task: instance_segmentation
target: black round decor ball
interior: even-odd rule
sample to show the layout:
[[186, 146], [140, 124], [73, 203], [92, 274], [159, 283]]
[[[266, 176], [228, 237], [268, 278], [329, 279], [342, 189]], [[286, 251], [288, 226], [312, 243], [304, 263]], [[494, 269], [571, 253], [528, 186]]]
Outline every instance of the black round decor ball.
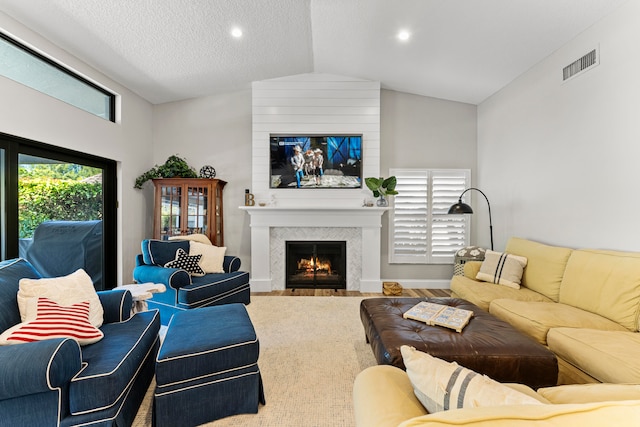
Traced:
[[216, 174], [216, 172], [214, 168], [213, 167], [209, 165], [204, 165], [200, 170], [200, 177], [205, 178], [211, 178], [209, 179], [215, 178]]

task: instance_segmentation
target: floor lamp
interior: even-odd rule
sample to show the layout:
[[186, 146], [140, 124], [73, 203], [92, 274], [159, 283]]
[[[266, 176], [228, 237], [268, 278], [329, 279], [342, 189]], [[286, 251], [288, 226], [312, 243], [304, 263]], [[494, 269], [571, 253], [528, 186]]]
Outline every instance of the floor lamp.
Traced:
[[473, 187], [465, 189], [461, 194], [457, 203], [453, 205], [449, 208], [448, 214], [473, 214], [473, 209], [467, 204], [462, 202], [462, 198], [464, 194], [468, 191], [473, 190], [477, 191], [483, 195], [488, 204], [489, 220], [490, 235], [491, 243], [491, 250], [494, 250], [493, 239], [492, 220], [491, 213], [491, 209], [489, 201], [485, 193], [478, 189]]

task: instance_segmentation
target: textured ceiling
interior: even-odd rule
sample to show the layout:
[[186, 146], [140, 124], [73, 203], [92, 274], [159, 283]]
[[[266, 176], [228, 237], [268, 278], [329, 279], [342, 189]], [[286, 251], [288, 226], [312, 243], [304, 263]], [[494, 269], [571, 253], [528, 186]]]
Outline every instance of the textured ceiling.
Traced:
[[[0, 0], [0, 10], [130, 89], [155, 104], [248, 88], [252, 81], [312, 72], [336, 74], [379, 81], [384, 88], [469, 103], [478, 104], [613, 10], [626, 0], [235, 0]], [[401, 28], [411, 31], [412, 37], [404, 43], [394, 37]], [[230, 36], [232, 26], [242, 27], [244, 36], [236, 40]]]

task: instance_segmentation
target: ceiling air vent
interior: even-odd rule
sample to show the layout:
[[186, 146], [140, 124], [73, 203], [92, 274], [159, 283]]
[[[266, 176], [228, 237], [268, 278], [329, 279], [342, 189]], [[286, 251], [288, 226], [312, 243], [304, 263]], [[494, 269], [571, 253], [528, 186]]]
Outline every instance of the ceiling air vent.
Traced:
[[597, 48], [591, 51], [572, 63], [563, 68], [563, 82], [591, 68], [599, 63], [599, 52]]

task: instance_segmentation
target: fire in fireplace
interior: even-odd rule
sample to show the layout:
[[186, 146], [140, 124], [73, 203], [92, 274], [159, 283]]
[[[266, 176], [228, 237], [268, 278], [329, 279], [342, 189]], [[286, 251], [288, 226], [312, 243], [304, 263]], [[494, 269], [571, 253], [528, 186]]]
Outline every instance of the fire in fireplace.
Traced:
[[346, 241], [286, 241], [286, 288], [346, 289]]

